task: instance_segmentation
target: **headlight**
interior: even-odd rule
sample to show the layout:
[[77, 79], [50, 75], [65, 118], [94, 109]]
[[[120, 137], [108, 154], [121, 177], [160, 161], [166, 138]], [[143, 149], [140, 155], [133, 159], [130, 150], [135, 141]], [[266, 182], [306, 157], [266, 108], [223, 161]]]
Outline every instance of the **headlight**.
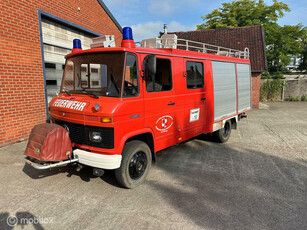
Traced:
[[91, 131], [89, 133], [89, 139], [93, 142], [100, 142], [102, 141], [101, 132]]

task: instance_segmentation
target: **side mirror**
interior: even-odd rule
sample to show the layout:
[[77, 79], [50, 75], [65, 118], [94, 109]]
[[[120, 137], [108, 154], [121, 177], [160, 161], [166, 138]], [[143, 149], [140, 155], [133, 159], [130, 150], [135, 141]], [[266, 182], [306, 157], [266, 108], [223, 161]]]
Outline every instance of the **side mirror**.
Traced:
[[156, 74], [156, 56], [154, 55], [149, 55], [145, 57], [144, 63], [145, 65], [144, 64], [145, 70], [145, 77], [148, 78], [148, 77]]

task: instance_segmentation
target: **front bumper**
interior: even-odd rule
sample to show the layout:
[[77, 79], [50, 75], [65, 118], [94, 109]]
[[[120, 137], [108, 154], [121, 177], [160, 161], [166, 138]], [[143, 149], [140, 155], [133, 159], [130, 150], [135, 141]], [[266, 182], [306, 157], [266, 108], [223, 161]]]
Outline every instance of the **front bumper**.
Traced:
[[74, 159], [70, 159], [54, 163], [47, 164], [49, 163], [40, 164], [36, 162], [32, 161], [28, 158], [25, 159], [25, 162], [35, 168], [40, 170], [53, 168], [55, 167], [66, 166], [67, 164], [80, 162], [79, 163], [89, 166], [104, 169], [115, 169], [119, 168], [121, 164], [122, 156], [120, 155], [107, 155], [99, 154], [79, 149], [76, 149], [73, 151]]
[[79, 149], [77, 149], [73, 151], [73, 153], [74, 157], [79, 159], [79, 163], [90, 166], [105, 169], [116, 169], [120, 167], [122, 158], [122, 155], [107, 155], [99, 154]]

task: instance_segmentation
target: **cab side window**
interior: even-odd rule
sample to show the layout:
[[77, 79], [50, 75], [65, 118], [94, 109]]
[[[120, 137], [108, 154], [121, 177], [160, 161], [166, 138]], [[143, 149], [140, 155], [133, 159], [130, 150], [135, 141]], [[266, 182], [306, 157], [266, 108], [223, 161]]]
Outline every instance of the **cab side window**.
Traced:
[[135, 55], [131, 53], [127, 53], [126, 60], [125, 72], [124, 73], [125, 77], [124, 82], [124, 86], [123, 97], [130, 97], [137, 96], [139, 93], [138, 83], [137, 64], [137, 60]]
[[146, 85], [146, 91], [149, 92], [153, 92], [170, 91], [172, 88], [172, 78], [171, 65], [171, 61], [168, 59], [163, 59], [157, 58], [156, 63], [156, 74], [149, 76], [145, 79]]
[[204, 86], [204, 80], [203, 67], [203, 63], [199, 62], [188, 61], [186, 62], [187, 84], [187, 88], [190, 89], [203, 88]]

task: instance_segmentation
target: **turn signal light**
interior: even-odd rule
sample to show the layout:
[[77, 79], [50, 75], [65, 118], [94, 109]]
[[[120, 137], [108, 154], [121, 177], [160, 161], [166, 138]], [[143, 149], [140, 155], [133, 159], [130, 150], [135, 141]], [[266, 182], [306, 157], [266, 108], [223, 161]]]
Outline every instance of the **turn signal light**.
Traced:
[[101, 120], [102, 123], [113, 123], [113, 118], [109, 117], [102, 117]]

